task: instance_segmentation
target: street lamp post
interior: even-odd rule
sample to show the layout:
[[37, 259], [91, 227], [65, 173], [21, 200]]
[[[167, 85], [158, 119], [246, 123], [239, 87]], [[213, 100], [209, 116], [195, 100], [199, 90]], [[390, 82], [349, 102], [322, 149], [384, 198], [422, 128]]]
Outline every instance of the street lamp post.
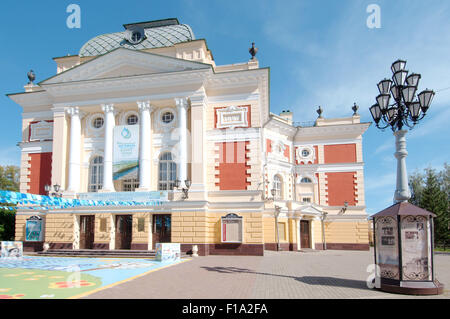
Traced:
[[[412, 129], [425, 115], [436, 92], [427, 89], [418, 94], [415, 100], [416, 93], [421, 76], [420, 74], [412, 73], [408, 75], [408, 71], [405, 69], [406, 61], [402, 60], [397, 60], [392, 64], [391, 69], [393, 74], [392, 79], [384, 79], [378, 83], [378, 87], [380, 94], [376, 97], [377, 103], [370, 107], [370, 111], [377, 128], [384, 130], [386, 128], [390, 126], [396, 138], [396, 151], [394, 155], [397, 159], [397, 177], [396, 188], [394, 196], [394, 203], [404, 202], [408, 200], [411, 196], [408, 185], [406, 165], [406, 157], [408, 153], [406, 149], [406, 136], [407, 131], [402, 128], [406, 126]], [[395, 103], [389, 104], [391, 96]]]
[[[278, 218], [281, 211], [281, 207], [277, 205], [275, 205], [275, 210], [274, 214], [275, 218], [275, 227], [277, 239], [277, 251], [281, 251], [279, 236], [278, 222]], [[274, 202], [275, 200], [276, 191], [275, 189], [271, 189], [271, 192], [272, 196]]]
[[[406, 131], [402, 128], [406, 126], [411, 129], [425, 116], [435, 94], [432, 90], [424, 90], [415, 97], [421, 75], [413, 73], [409, 75], [405, 69], [406, 61], [396, 60], [391, 67], [393, 74], [392, 80], [384, 79], [377, 84], [380, 94], [376, 97], [377, 103], [370, 107], [371, 114], [378, 128], [384, 129], [390, 126], [395, 136], [396, 141], [397, 179], [393, 205], [372, 216], [374, 223], [374, 251], [378, 282], [377, 287], [384, 291], [407, 294], [422, 295], [442, 294], [445, 288], [435, 279], [434, 272], [433, 227], [433, 213], [408, 203], [410, 196], [406, 167], [406, 157], [408, 153], [406, 149]], [[393, 104], [388, 104], [391, 97], [395, 100]]]

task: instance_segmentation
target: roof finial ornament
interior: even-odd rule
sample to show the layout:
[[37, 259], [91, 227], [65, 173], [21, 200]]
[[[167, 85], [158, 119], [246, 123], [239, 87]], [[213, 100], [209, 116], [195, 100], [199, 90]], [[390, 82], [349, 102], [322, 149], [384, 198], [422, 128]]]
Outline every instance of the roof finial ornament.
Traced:
[[33, 84], [33, 82], [35, 79], [35, 74], [33, 70], [30, 70], [27, 74], [27, 76], [29, 80], [28, 84]]
[[316, 111], [318, 114], [319, 115], [318, 118], [322, 118], [323, 109], [322, 109], [320, 105]]
[[255, 60], [256, 59], [255, 56], [257, 54], [258, 50], [259, 49], [255, 47], [255, 43], [253, 42], [252, 41], [252, 46], [249, 50], [249, 54], [250, 53], [252, 57], [251, 60]]
[[354, 116], [358, 115], [357, 111], [359, 108], [359, 107], [355, 102], [352, 108], [353, 112], [354, 112], [353, 115]]

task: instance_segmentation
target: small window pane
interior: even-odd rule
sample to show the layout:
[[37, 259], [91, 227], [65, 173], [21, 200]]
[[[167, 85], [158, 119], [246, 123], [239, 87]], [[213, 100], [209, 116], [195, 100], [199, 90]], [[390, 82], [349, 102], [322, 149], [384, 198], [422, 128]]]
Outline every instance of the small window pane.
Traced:
[[174, 118], [174, 114], [171, 112], [165, 112], [162, 116], [162, 120], [164, 123], [168, 123], [172, 122], [172, 121]]
[[95, 118], [93, 122], [93, 126], [98, 129], [99, 128], [101, 128], [103, 126], [104, 122], [103, 118], [99, 117], [97, 118]]
[[130, 115], [127, 119], [127, 124], [130, 125], [134, 125], [138, 123], [138, 117], [135, 115]]

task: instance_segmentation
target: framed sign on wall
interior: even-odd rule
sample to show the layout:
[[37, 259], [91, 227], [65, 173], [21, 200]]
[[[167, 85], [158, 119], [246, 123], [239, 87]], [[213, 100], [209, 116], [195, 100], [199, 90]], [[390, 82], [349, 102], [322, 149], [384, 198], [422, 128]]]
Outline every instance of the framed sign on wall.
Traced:
[[228, 214], [221, 218], [221, 241], [224, 243], [243, 243], [243, 218], [235, 214]]

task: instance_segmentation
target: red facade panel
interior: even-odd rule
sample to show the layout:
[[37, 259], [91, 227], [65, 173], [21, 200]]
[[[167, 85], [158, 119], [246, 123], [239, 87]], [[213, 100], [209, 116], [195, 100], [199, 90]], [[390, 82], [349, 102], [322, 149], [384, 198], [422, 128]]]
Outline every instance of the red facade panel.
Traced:
[[29, 187], [29, 193], [34, 194], [46, 195], [45, 188], [46, 184], [50, 185], [51, 183], [52, 156], [52, 151], [47, 153], [41, 153], [29, 154], [30, 158], [30, 165], [28, 177], [30, 178]]
[[335, 173], [326, 173], [327, 187], [327, 200], [329, 206], [344, 206], [344, 202], [347, 201], [349, 206], [354, 206], [357, 204], [356, 195], [356, 172], [337, 172]]
[[356, 144], [340, 144], [336, 145], [324, 145], [324, 158], [325, 164], [340, 163], [351, 163], [356, 162]]
[[245, 147], [250, 143], [247, 141], [245, 142], [231, 142], [217, 143], [219, 146], [219, 166], [218, 168], [219, 174], [215, 177], [220, 179], [216, 186], [219, 186], [220, 190], [246, 190], [250, 182], [247, 182], [247, 178], [251, 175], [246, 173], [251, 166], [247, 165], [248, 157], [248, 151]]

